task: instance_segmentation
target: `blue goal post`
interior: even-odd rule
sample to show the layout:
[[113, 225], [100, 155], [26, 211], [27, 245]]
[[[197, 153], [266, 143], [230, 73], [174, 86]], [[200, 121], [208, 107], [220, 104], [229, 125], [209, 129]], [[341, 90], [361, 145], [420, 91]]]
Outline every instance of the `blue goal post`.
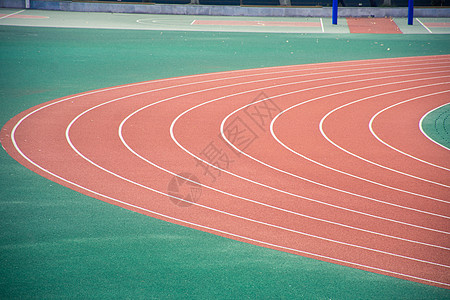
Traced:
[[[338, 0], [333, 0], [332, 3], [332, 23], [333, 25], [337, 25], [338, 15]], [[408, 25], [413, 25], [414, 7], [414, 0], [408, 0]]]

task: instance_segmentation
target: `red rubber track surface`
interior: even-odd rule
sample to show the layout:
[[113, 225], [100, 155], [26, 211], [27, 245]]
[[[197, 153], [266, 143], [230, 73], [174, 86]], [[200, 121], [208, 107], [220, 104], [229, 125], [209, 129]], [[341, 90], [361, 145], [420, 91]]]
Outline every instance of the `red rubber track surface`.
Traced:
[[429, 22], [427, 23], [423, 23], [428, 27], [442, 28], [446, 28], [450, 27], [450, 22]]
[[378, 34], [401, 34], [402, 32], [398, 27], [395, 22], [391, 19], [383, 18], [346, 18], [347, 23], [349, 27], [350, 33], [362, 33], [369, 34], [367, 33]]
[[152, 81], [92, 91], [55, 100], [32, 108], [13, 118], [1, 129], [1, 143], [8, 153], [26, 167], [45, 177], [89, 196], [153, 217], [241, 241], [338, 264], [445, 288], [450, 288], [449, 193], [450, 151], [432, 142], [422, 134], [418, 124], [424, 114], [448, 101], [450, 93], [450, 55], [300, 65], [196, 75]]

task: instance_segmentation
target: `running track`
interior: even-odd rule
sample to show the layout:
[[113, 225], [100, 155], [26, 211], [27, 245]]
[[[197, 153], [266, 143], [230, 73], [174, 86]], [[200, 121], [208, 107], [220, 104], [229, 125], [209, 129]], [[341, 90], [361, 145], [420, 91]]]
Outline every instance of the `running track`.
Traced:
[[421, 131], [419, 121], [426, 113], [448, 102], [450, 94], [450, 56], [438, 56], [339, 62], [235, 71], [164, 79], [92, 91], [55, 100], [30, 109], [13, 118], [3, 127], [0, 138], [3, 146], [10, 155], [28, 168], [47, 178], [87, 195], [143, 214], [233, 239], [338, 264], [445, 288], [450, 288], [449, 194], [450, 180], [450, 157], [447, 149], [429, 140]]

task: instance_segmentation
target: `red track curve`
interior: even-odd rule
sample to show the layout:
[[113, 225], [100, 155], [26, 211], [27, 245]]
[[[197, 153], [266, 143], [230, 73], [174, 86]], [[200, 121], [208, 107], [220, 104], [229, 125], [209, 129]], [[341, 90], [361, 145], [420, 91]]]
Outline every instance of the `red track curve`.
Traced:
[[423, 136], [417, 126], [422, 115], [447, 101], [450, 78], [450, 56], [437, 56], [342, 62], [268, 68], [197, 75], [132, 84], [88, 92], [48, 102], [21, 113], [3, 127], [0, 138], [3, 146], [9, 154], [25, 166], [47, 178], [92, 197], [154, 217], [245, 242], [387, 275], [446, 288], [450, 288], [450, 233], [449, 152]]

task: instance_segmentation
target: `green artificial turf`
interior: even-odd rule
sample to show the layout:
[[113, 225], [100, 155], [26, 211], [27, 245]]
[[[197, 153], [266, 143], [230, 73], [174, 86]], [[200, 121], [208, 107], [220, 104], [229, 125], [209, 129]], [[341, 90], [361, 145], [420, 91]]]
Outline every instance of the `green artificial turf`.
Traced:
[[447, 104], [436, 109], [432, 111], [426, 115], [422, 122], [422, 128], [425, 133], [432, 139], [438, 143], [450, 149], [450, 104]]

